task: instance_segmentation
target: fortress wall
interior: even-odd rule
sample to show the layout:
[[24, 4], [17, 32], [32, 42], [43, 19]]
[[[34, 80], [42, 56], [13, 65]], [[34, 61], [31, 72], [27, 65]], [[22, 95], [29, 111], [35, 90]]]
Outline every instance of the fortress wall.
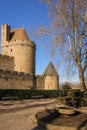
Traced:
[[59, 85], [58, 81], [59, 83], [58, 78], [57, 76], [45, 76], [45, 80], [44, 84], [45, 88], [43, 89], [47, 90], [51, 90], [58, 89], [59, 88], [58, 83]]
[[14, 68], [14, 57], [12, 57], [5, 55], [0, 54], [0, 69], [8, 70], [12, 70], [13, 72]]
[[36, 86], [36, 89], [40, 89], [44, 90], [44, 76], [38, 75], [36, 77], [36, 84], [35, 82]]
[[1, 70], [0, 68], [0, 89], [31, 89], [33, 86], [33, 75], [25, 73], [21, 73], [23, 72], [19, 73], [15, 71], [3, 70], [4, 69]]

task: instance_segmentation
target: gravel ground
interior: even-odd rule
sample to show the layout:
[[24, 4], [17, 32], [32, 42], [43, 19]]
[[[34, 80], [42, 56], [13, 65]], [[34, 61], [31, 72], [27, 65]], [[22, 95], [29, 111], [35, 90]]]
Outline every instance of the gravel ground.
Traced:
[[[42, 128], [39, 128], [37, 125], [36, 119], [35, 117], [36, 113], [42, 111], [46, 109], [50, 109], [57, 108], [57, 107], [62, 105], [63, 104], [59, 104], [55, 102], [55, 99], [44, 99], [46, 100], [40, 99], [36, 100], [32, 99], [34, 100], [26, 100], [18, 101], [20, 100], [14, 101], [0, 101], [0, 130], [42, 130]], [[79, 111], [87, 112], [87, 107], [82, 107], [84, 108], [80, 108]]]
[[45, 109], [54, 108], [55, 105], [56, 107], [56, 104], [53, 99], [47, 99], [45, 100], [41, 99], [43, 100], [37, 99], [39, 100], [32, 100], [16, 101], [1, 101], [0, 104], [0, 130], [43, 130], [41, 129], [37, 126], [37, 124], [35, 116], [37, 112], [42, 111]]

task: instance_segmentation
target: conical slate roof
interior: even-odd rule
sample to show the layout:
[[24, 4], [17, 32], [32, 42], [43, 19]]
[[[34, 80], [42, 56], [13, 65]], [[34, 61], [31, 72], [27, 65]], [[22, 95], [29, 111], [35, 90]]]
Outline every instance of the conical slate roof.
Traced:
[[24, 29], [22, 28], [19, 29], [11, 30], [11, 39], [12, 41], [19, 40], [29, 40], [29, 39]]
[[45, 76], [53, 76], [57, 75], [58, 77], [58, 74], [52, 62], [50, 62], [47, 67], [43, 74]]

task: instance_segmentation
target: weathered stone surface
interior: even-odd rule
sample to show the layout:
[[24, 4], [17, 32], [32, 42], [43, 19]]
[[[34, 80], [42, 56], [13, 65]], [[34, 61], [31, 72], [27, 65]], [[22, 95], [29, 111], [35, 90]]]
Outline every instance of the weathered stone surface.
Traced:
[[8, 55], [1, 55], [0, 53], [0, 69], [9, 70], [14, 70], [14, 57], [6, 56]]
[[[5, 60], [1, 63], [5, 62], [6, 63], [2, 65], [4, 65], [9, 67], [10, 68], [12, 64], [11, 62], [13, 61], [9, 59], [9, 57], [14, 57], [14, 64], [13, 68], [14, 67], [13, 69], [16, 71], [21, 72], [31, 73], [35, 74], [35, 54], [36, 46], [34, 42], [30, 41], [24, 29], [23, 28], [19, 29], [11, 30], [9, 25], [5, 24], [3, 24], [2, 27], [2, 53], [4, 55], [7, 55], [7, 57], [5, 56], [4, 59], [6, 59], [6, 60]], [[10, 62], [9, 66], [7, 65], [6, 64], [9, 62]], [[7, 59], [8, 58], [10, 61], [7, 61]]]
[[0, 56], [0, 88], [4, 89], [2, 88], [8, 89], [6, 88], [14, 89], [12, 88], [19, 89], [28, 89], [32, 88], [37, 89], [44, 89], [49, 90], [54, 89], [58, 89], [59, 85], [59, 77], [54, 66], [53, 66], [52, 62], [50, 62], [46, 70], [43, 75], [37, 76], [35, 76], [35, 66], [36, 50], [36, 46], [34, 42], [30, 41], [30, 40], [27, 35], [24, 29], [23, 28], [19, 29], [12, 30], [9, 25], [5, 24], [3, 24], [2, 27], [1, 31], [2, 31], [2, 39], [1, 43], [2, 47], [2, 53]]
[[11, 71], [5, 70], [4, 71], [0, 71], [0, 89], [31, 89], [29, 88], [33, 87], [34, 83], [33, 85], [33, 75], [28, 74], [30, 75], [28, 75], [24, 73], [19, 73], [15, 71]]

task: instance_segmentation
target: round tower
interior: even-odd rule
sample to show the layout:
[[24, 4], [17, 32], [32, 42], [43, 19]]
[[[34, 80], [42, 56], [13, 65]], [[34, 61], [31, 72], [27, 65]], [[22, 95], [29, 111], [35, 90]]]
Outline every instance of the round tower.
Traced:
[[[2, 32], [5, 31], [3, 32], [7, 32], [3, 34], [5, 34], [4, 47], [3, 46], [2, 51], [4, 55], [13, 56], [14, 58], [14, 69], [15, 71], [28, 73], [35, 74], [35, 62], [36, 50], [36, 46], [34, 42], [30, 41], [30, 40], [27, 35], [24, 29], [23, 28], [19, 29], [12, 30], [8, 29], [10, 30], [10, 33], [6, 33], [8, 32], [7, 30], [9, 26], [6, 25], [2, 26]], [[2, 46], [3, 44], [3, 39], [2, 41]], [[9, 38], [6, 37], [10, 36], [9, 37]]]
[[15, 64], [15, 70], [16, 70], [20, 72], [30, 73], [35, 74], [35, 56], [36, 52], [35, 54], [36, 50], [36, 47], [34, 43], [30, 41], [31, 42], [24, 43], [23, 41], [23, 44], [21, 40], [21, 46], [20, 44], [17, 48], [15, 45], [14, 50]]

